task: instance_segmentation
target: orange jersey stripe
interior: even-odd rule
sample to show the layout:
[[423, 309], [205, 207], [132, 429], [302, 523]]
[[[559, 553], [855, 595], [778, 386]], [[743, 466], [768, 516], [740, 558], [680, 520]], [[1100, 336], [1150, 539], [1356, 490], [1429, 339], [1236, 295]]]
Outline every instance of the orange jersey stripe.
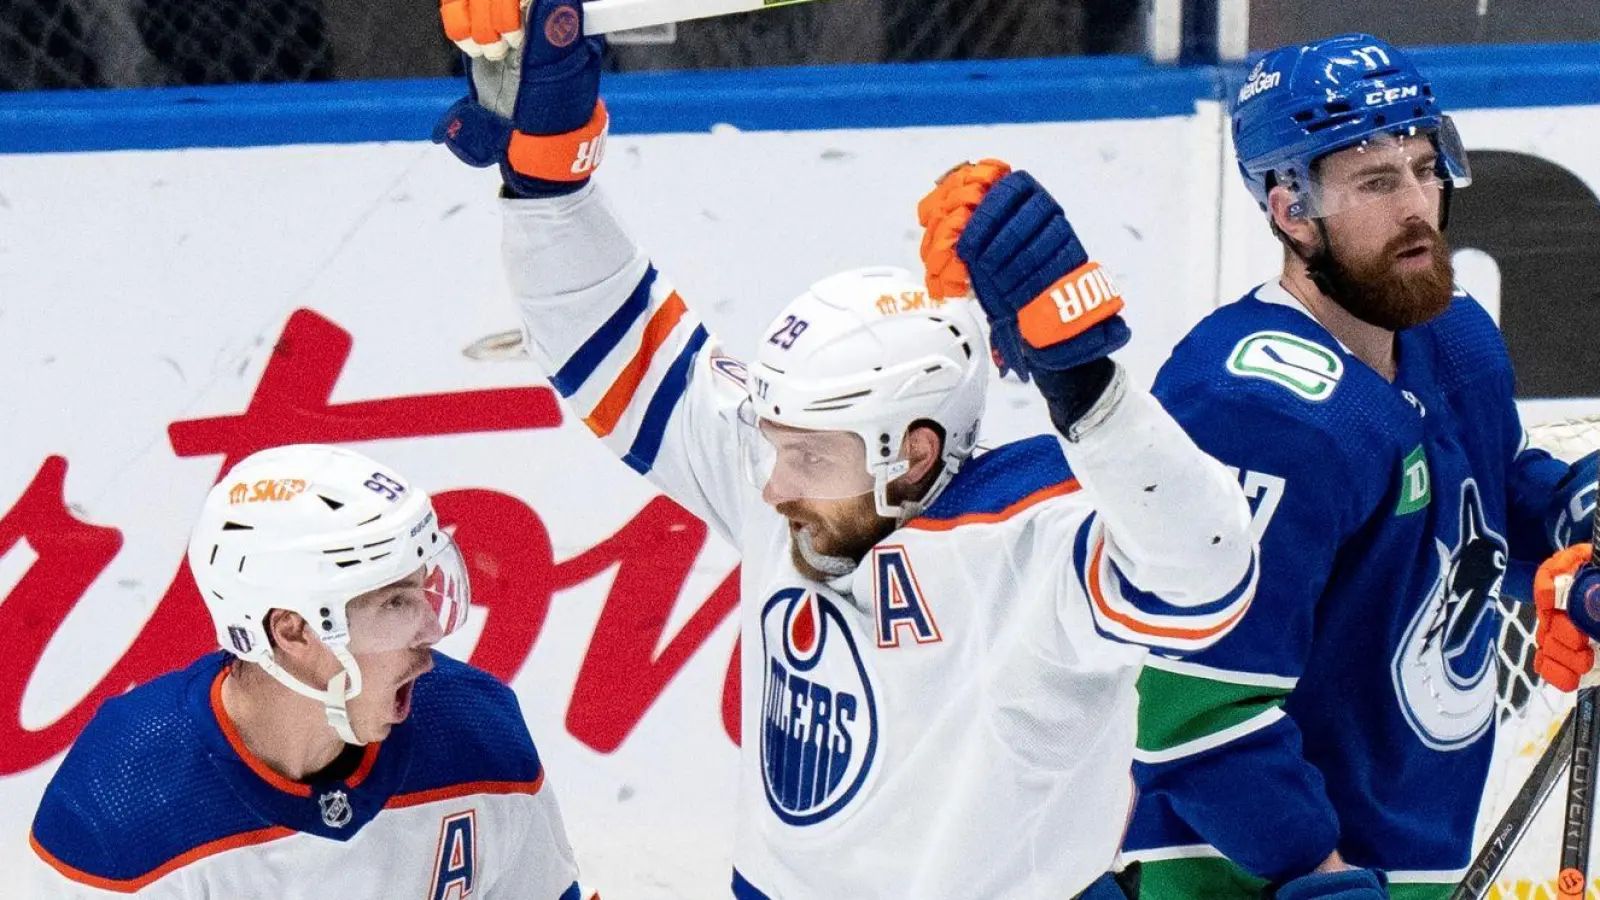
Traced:
[[[265, 762], [251, 752], [242, 739], [235, 724], [227, 714], [222, 701], [222, 685], [231, 668], [224, 666], [213, 681], [210, 691], [210, 701], [213, 713], [224, 735], [235, 752], [257, 776], [278, 790], [298, 797], [307, 798], [311, 797], [311, 786], [288, 779], [270, 768]], [[362, 760], [354, 773], [344, 782], [347, 787], [356, 788], [368, 777], [376, 762], [383, 742], [375, 742], [365, 746]]]
[[381, 742], [366, 744], [361, 763], [355, 771], [345, 782], [346, 786], [353, 789], [360, 786], [371, 772], [377, 760]]
[[931, 531], [946, 531], [969, 524], [988, 524], [1006, 520], [1031, 507], [1052, 498], [1072, 494], [1081, 489], [1077, 479], [1069, 479], [1063, 482], [1043, 488], [1011, 504], [999, 512], [987, 513], [970, 513], [947, 519], [916, 518], [903, 527]]
[[1185, 640], [1203, 640], [1227, 631], [1245, 614], [1250, 604], [1246, 602], [1231, 616], [1217, 625], [1207, 628], [1179, 628], [1152, 625], [1112, 610], [1104, 597], [1100, 576], [1100, 570], [1105, 542], [1102, 538], [1097, 542], [1089, 563], [1088, 582], [1092, 601], [1101, 615], [1139, 634], [1155, 637]]
[[267, 842], [296, 834], [293, 830], [279, 826], [273, 826], [212, 841], [194, 848], [170, 860], [153, 871], [133, 879], [111, 879], [93, 875], [71, 866], [58, 859], [40, 844], [30, 831], [29, 845], [39, 857], [66, 878], [78, 883], [110, 892], [132, 894], [181, 868], [222, 852]]
[[275, 772], [249, 750], [225, 709], [222, 700], [222, 685], [231, 667], [224, 665], [215, 678], [210, 688], [210, 702], [213, 713], [224, 735], [235, 752], [258, 777], [280, 791], [299, 797], [308, 798], [312, 795], [310, 785], [295, 782]]
[[470, 782], [424, 791], [392, 796], [385, 805], [385, 809], [404, 808], [464, 796], [479, 794], [537, 794], [542, 788], [544, 777], [542, 771], [538, 778], [531, 782], [517, 781], [486, 781]]
[[674, 291], [652, 316], [645, 329], [641, 345], [634, 356], [618, 375], [596, 408], [584, 421], [602, 439], [610, 435], [632, 401], [656, 354], [687, 311], [685, 303]]

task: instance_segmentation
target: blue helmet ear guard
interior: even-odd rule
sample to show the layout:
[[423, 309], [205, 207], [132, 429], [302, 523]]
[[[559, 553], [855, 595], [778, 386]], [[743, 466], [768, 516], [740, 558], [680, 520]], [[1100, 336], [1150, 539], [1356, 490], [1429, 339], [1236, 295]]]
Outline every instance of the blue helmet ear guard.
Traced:
[[1321, 216], [1313, 184], [1314, 165], [1319, 159], [1385, 135], [1426, 137], [1436, 154], [1435, 175], [1447, 186], [1464, 186], [1471, 180], [1466, 155], [1449, 117], [1442, 113], [1429, 82], [1402, 52], [1370, 34], [1345, 34], [1306, 45], [1281, 48], [1258, 58], [1231, 99], [1231, 123], [1238, 165], [1251, 194], [1265, 211], [1272, 188], [1281, 185], [1295, 192], [1301, 215]]

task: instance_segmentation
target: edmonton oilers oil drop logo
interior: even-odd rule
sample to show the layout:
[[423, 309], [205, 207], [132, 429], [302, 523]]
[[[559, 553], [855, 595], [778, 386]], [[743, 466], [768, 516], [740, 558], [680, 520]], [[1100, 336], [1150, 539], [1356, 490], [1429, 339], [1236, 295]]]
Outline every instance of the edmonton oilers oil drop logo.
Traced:
[[870, 770], [876, 750], [878, 727], [874, 697], [864, 664], [839, 608], [825, 597], [802, 588], [787, 588], [772, 595], [762, 609], [762, 635], [766, 670], [761, 732], [761, 760], [767, 799], [775, 814], [787, 824], [801, 826], [820, 823], [843, 809], [860, 789]]

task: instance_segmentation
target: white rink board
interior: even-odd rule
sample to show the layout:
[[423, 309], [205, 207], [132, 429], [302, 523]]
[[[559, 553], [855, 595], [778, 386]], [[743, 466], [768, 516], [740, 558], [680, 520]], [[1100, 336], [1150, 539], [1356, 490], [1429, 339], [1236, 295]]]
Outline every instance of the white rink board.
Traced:
[[[468, 169], [431, 144], [372, 145], [1, 157], [0, 372], [7, 388], [0, 459], [0, 510], [11, 508], [50, 455], [67, 459], [66, 500], [85, 521], [121, 531], [122, 548], [80, 598], [41, 655], [14, 663], [0, 681], [30, 674], [19, 708], [23, 728], [42, 729], [79, 703], [123, 655], [175, 577], [190, 518], [222, 465], [217, 451], [180, 458], [167, 431], [169, 423], [235, 414], [247, 407], [293, 310], [309, 309], [354, 339], [331, 398], [332, 404], [543, 384], [528, 361], [474, 361], [463, 348], [517, 325], [499, 266], [499, 222], [493, 175]], [[1211, 302], [1204, 269], [1214, 258], [1211, 232], [1185, 220], [1185, 211], [1214, 209], [1213, 184], [1187, 149], [1215, 132], [1183, 118], [1104, 123], [869, 131], [615, 136], [600, 182], [660, 266], [734, 348], [750, 348], [776, 309], [813, 280], [840, 268], [883, 263], [918, 265], [915, 203], [947, 167], [964, 158], [998, 154], [1028, 166], [1057, 190], [1132, 303], [1137, 342], [1123, 358], [1147, 382], [1170, 346]], [[736, 627], [724, 618], [613, 752], [600, 753], [569, 732], [565, 716], [613, 575], [605, 570], [557, 594], [532, 650], [508, 663], [587, 873], [610, 897], [706, 897], [726, 889], [735, 747], [722, 726], [720, 699]], [[435, 492], [480, 487], [516, 498], [545, 524], [557, 562], [578, 556], [623, 529], [653, 494], [570, 418], [558, 428], [382, 440], [360, 444]], [[0, 871], [25, 849], [32, 809], [59, 756], [14, 775], [0, 752]], [[727, 547], [712, 543], [697, 558], [667, 625], [664, 647], [736, 563]], [[1048, 428], [1030, 386], [996, 384], [990, 438], [1003, 439]], [[0, 557], [0, 588], [9, 593], [35, 559], [28, 543]], [[444, 649], [464, 657], [500, 613], [492, 607]], [[1146, 265], [1154, 252], [1181, 264]]]
[[[736, 750], [723, 725], [723, 685], [736, 635], [728, 617], [693, 629], [694, 650], [680, 659], [673, 643], [737, 561], [712, 539], [653, 598], [669, 609], [654, 671], [671, 675], [653, 705], [604, 729], [608, 693], [649, 694], [650, 655], [595, 672], [581, 703], [573, 702], [585, 660], [618, 662], [590, 644], [612, 587], [630, 568], [560, 569], [630, 526], [654, 494], [566, 415], [559, 426], [495, 430], [519, 415], [550, 420], [540, 373], [526, 360], [471, 360], [463, 349], [516, 325], [500, 270], [494, 175], [467, 169], [431, 144], [368, 145], [0, 156], [0, 593], [0, 871], [11, 870], [25, 847], [31, 813], [70, 736], [47, 730], [83, 703], [126, 686], [100, 683], [129, 649], [177, 577], [189, 520], [218, 473], [229, 431], [180, 423], [237, 415], [256, 397], [275, 345], [276, 403], [308, 384], [331, 386], [332, 405], [422, 397], [360, 445], [435, 492], [450, 492], [464, 531], [493, 546], [475, 560], [508, 580], [498, 588], [478, 582], [490, 606], [442, 649], [492, 666], [516, 687], [589, 879], [613, 898], [702, 898], [726, 892]], [[665, 273], [735, 350], [752, 347], [773, 312], [820, 275], [862, 264], [918, 265], [915, 203], [946, 168], [963, 159], [997, 155], [1030, 170], [1059, 196], [1092, 253], [1106, 264], [1127, 297], [1136, 342], [1119, 357], [1147, 384], [1172, 344], [1207, 310], [1273, 273], [1278, 251], [1237, 183], [1216, 104], [1201, 103], [1192, 117], [1024, 125], [612, 137], [600, 182]], [[1593, 184], [1600, 184], [1600, 108], [1471, 112], [1459, 117], [1470, 147], [1519, 134]], [[120, 533], [95, 532], [106, 559], [65, 555], [32, 527], [63, 530], [57, 496], [35, 490], [27, 517], [17, 501], [54, 456], [66, 460], [65, 501], [80, 520]], [[1030, 387], [995, 384], [986, 436], [993, 443], [1049, 427]], [[654, 506], [620, 555], [636, 562], [665, 540], [701, 547], [693, 529]], [[187, 650], [210, 642], [208, 623], [139, 643], [142, 665], [185, 663]], [[283, 440], [327, 438], [328, 418], [281, 407], [252, 421]], [[536, 637], [525, 633], [527, 588], [557, 588]], [[372, 423], [355, 414], [338, 419], [339, 434], [370, 434]], [[650, 627], [643, 615], [619, 618], [624, 634]], [[441, 437], [435, 414], [468, 419]], [[336, 345], [342, 330], [354, 343], [341, 366]]]

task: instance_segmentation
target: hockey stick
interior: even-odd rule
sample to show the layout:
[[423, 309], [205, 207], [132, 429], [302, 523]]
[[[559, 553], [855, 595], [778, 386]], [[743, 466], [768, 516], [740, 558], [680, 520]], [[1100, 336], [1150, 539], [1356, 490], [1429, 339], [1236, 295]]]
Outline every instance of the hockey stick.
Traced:
[[1449, 900], [1483, 900], [1511, 854], [1518, 845], [1571, 762], [1573, 747], [1573, 714], [1569, 711], [1557, 733], [1497, 823], [1488, 840], [1473, 860], [1460, 882], [1450, 895]]
[[[1595, 805], [1596, 767], [1596, 754], [1600, 747], [1600, 690], [1592, 685], [1580, 689], [1572, 716], [1576, 723], [1562, 839], [1560, 869], [1557, 878], [1557, 893], [1559, 900], [1582, 900], [1587, 894], [1588, 870]], [[1600, 529], [1596, 529], [1591, 536], [1592, 557], [1600, 560]]]
[[1585, 687], [1580, 690], [1571, 718], [1576, 721], [1562, 839], [1560, 868], [1557, 880], [1557, 894], [1560, 900], [1582, 900], [1586, 893], [1587, 875], [1593, 823], [1596, 743], [1600, 738], [1600, 720], [1597, 716], [1597, 687]]
[[585, 32], [592, 35], [728, 15], [808, 2], [813, 0], [592, 0], [584, 3]]

